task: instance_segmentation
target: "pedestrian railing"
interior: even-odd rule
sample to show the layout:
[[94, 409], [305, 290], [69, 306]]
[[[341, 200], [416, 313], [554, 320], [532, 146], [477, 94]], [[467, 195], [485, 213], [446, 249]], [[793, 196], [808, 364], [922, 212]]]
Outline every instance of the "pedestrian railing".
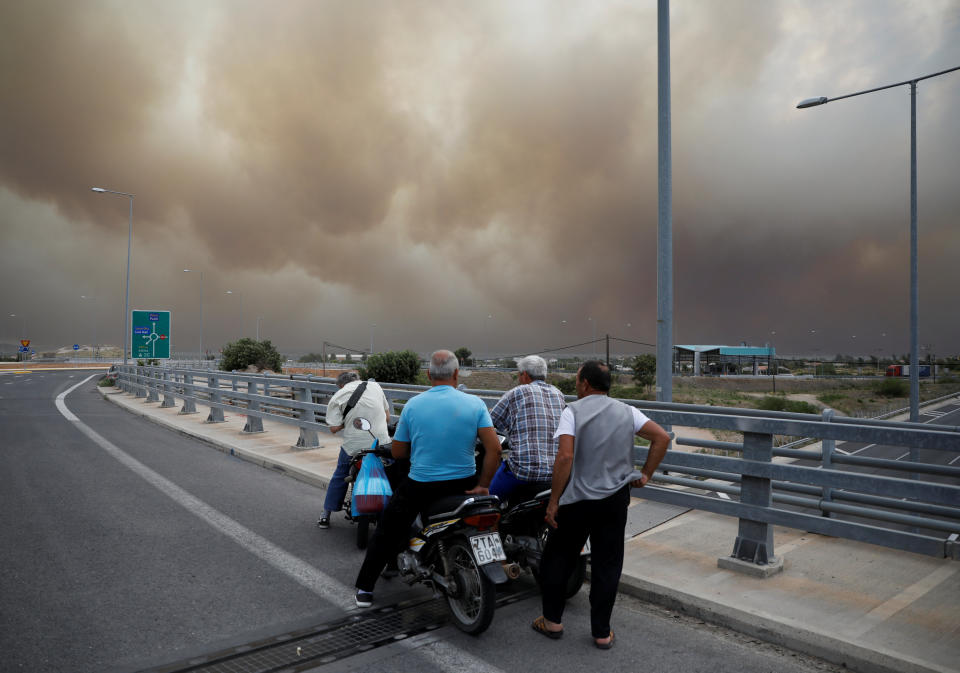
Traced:
[[[821, 415], [625, 400], [665, 427], [695, 427], [736, 433], [743, 441], [715, 441], [678, 436], [651, 483], [637, 493], [646, 499], [738, 517], [739, 529], [731, 557], [761, 567], [775, 563], [772, 526], [779, 525], [933, 556], [960, 559], [960, 427], [841, 417], [828, 410]], [[117, 385], [123, 390], [170, 408], [182, 399], [181, 413], [197, 413], [197, 404], [209, 408], [208, 422], [224, 421], [223, 411], [241, 409], [246, 418], [245, 432], [262, 432], [264, 419], [300, 427], [298, 448], [319, 446], [319, 432], [326, 432], [326, 402], [337, 389], [334, 379], [309, 376], [230, 373], [192, 368], [118, 366]], [[396, 416], [405, 402], [427, 387], [385, 383], [381, 384]], [[836, 449], [836, 441], [891, 447], [890, 457], [865, 456]], [[809, 437], [819, 442], [800, 448], [795, 445], [776, 446], [778, 437]], [[489, 407], [496, 403], [503, 391], [460, 389], [479, 396]], [[642, 466], [647, 454], [646, 447], [636, 446], [636, 464]], [[692, 452], [677, 450], [678, 446], [692, 447]], [[718, 451], [726, 455], [710, 455], [701, 451]]]

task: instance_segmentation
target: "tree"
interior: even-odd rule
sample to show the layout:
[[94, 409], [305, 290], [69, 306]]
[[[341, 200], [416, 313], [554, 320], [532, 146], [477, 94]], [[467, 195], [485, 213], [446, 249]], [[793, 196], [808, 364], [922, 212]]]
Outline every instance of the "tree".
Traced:
[[360, 375], [362, 379], [373, 378], [380, 382], [387, 382], [407, 384], [415, 384], [420, 370], [420, 357], [412, 351], [392, 351], [374, 354], [369, 357], [365, 366], [360, 369]]
[[635, 385], [645, 387], [652, 385], [655, 381], [656, 369], [656, 356], [652, 354], [645, 354], [637, 356], [633, 361], [632, 366], [634, 373]]
[[465, 347], [461, 347], [453, 351], [458, 360], [461, 366], [472, 366], [473, 362], [471, 359], [472, 351]]
[[267, 369], [281, 373], [283, 358], [269, 340], [259, 341], [248, 337], [244, 337], [234, 342], [229, 342], [224, 346], [221, 357], [220, 368], [225, 371], [244, 370], [253, 364], [259, 372]]

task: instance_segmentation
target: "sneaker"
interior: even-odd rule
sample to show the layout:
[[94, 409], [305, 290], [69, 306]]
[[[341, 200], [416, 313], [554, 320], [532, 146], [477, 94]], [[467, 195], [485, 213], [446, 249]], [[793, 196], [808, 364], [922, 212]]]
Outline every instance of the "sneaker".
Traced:
[[318, 528], [324, 529], [328, 529], [330, 524], [328, 515], [322, 515], [316, 524]]
[[373, 600], [373, 592], [366, 592], [358, 589], [355, 596], [356, 606], [362, 608], [368, 608], [372, 606]]

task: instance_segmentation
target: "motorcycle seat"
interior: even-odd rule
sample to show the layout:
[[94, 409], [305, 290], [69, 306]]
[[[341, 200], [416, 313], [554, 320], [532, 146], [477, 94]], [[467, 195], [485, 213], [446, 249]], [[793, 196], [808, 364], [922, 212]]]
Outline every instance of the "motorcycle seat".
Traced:
[[499, 502], [495, 496], [479, 496], [462, 494], [442, 497], [432, 503], [425, 509], [424, 514], [428, 521], [440, 520], [453, 516], [458, 508], [468, 499], [472, 498], [478, 503], [486, 503], [493, 507], [497, 507]]

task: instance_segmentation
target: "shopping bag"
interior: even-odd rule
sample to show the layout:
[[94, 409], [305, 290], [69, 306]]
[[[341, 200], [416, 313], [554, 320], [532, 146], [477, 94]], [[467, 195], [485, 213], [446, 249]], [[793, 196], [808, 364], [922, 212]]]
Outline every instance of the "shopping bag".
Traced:
[[353, 516], [364, 514], [378, 514], [383, 511], [392, 495], [392, 490], [382, 462], [379, 457], [371, 453], [364, 457], [353, 488], [352, 507]]

